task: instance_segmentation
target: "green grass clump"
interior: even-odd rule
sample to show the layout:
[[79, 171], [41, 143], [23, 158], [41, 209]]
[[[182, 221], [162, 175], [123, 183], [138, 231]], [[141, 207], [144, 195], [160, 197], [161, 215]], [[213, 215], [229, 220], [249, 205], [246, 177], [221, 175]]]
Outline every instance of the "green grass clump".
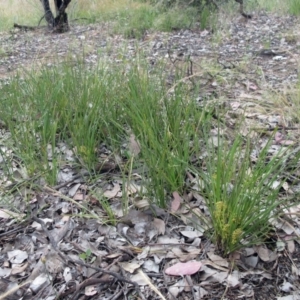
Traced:
[[118, 91], [115, 87], [117, 74], [109, 73], [100, 68], [92, 74], [79, 63], [76, 68], [65, 65], [61, 67], [44, 68], [35, 75], [34, 71], [27, 74], [23, 81], [18, 76], [7, 86], [2, 89], [0, 109], [1, 118], [7, 125], [14, 141], [17, 154], [25, 165], [30, 175], [38, 170], [43, 171], [53, 170], [57, 174], [57, 164], [61, 164], [64, 159], [57, 150], [58, 142], [68, 143], [82, 163], [90, 170], [97, 161], [97, 146], [104, 141], [113, 144], [112, 138], [123, 130], [114, 123], [122, 118], [114, 101], [118, 99]]
[[290, 14], [299, 16], [300, 14], [300, 2], [296, 0], [290, 0], [289, 3], [289, 12]]
[[261, 243], [267, 238], [272, 227], [269, 221], [281, 214], [288, 200], [279, 198], [279, 191], [282, 186], [282, 177], [288, 155], [285, 150], [280, 151], [272, 157], [268, 152], [270, 144], [268, 144], [261, 150], [256, 159], [252, 159], [251, 147], [249, 141], [244, 141], [239, 135], [231, 145], [227, 144], [224, 139], [219, 136], [218, 141], [218, 146], [214, 148], [208, 137], [206, 145], [207, 156], [203, 167], [205, 171], [200, 170], [199, 173], [205, 193], [206, 202], [211, 216], [213, 234], [213, 238], [219, 248], [227, 254], [243, 247]]
[[166, 192], [177, 191], [184, 191], [186, 171], [190, 165], [190, 160], [197, 148], [197, 141], [201, 135], [201, 129], [209, 120], [210, 114], [206, 112], [197, 105], [194, 99], [189, 98], [188, 93], [184, 85], [179, 85], [174, 88], [174, 93], [170, 95], [164, 93], [165, 89], [158, 89], [159, 84], [165, 80], [157, 77], [155, 81], [149, 81], [149, 76], [144, 76], [134, 69], [129, 75], [128, 83], [129, 98], [125, 100], [125, 110], [129, 116], [128, 121], [128, 127], [132, 129], [140, 144], [141, 148], [141, 155], [148, 169], [150, 180], [150, 187], [153, 194], [158, 201], [160, 206], [166, 206]]
[[160, 13], [155, 20], [154, 23], [153, 27], [158, 30], [163, 31], [170, 31], [180, 29], [188, 29], [194, 26], [194, 25], [201, 17], [201, 15], [197, 9], [190, 7], [186, 7], [188, 8], [171, 8], [165, 11]]
[[[20, 164], [24, 165], [29, 177], [37, 173], [45, 174], [46, 180], [53, 185], [60, 167], [67, 163], [59, 145], [64, 142], [73, 151], [76, 163], [93, 173], [99, 160], [99, 146], [104, 142], [114, 153], [123, 153], [121, 146], [133, 132], [141, 146], [140, 157], [133, 157], [140, 164], [144, 164], [147, 171], [146, 182], [148, 191], [161, 206], [166, 206], [166, 192], [183, 191], [185, 184], [185, 173], [196, 150], [193, 141], [199, 139], [202, 125], [209, 120], [209, 114], [197, 106], [196, 102], [188, 96], [189, 92], [184, 84], [175, 85], [172, 93], [168, 92], [164, 75], [164, 65], [150, 70], [144, 62], [136, 62], [129, 66], [124, 63], [116, 67], [106, 65], [90, 70], [79, 63], [76, 67], [64, 65], [51, 68], [44, 68], [38, 72], [29, 72], [22, 81], [20, 77], [14, 78], [10, 84], [2, 88], [0, 107], [0, 116], [10, 131], [14, 145], [15, 152]], [[124, 157], [124, 166], [129, 157]]]
[[155, 20], [159, 13], [159, 11], [153, 7], [142, 7], [132, 11], [127, 10], [119, 13], [117, 19], [115, 23], [114, 30], [116, 32], [122, 33], [126, 38], [142, 38], [146, 31], [152, 28]]

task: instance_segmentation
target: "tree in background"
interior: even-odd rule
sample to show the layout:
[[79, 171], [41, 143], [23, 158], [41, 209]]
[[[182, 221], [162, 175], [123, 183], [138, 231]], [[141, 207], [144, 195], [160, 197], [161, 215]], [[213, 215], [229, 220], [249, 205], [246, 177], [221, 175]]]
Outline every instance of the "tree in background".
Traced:
[[54, 0], [55, 10], [55, 17], [51, 10], [49, 2], [49, 0], [40, 0], [43, 6], [44, 12], [44, 16], [48, 25], [48, 27], [56, 32], [65, 32], [69, 30], [68, 19], [67, 13], [65, 11], [67, 7], [70, 3], [73, 0]]

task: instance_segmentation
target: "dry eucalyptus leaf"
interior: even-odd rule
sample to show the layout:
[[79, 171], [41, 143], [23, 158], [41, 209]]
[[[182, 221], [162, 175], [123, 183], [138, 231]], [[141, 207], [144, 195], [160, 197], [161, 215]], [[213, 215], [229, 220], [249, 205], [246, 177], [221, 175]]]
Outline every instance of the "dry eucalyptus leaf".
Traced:
[[136, 199], [135, 197], [134, 202], [134, 204], [136, 208], [140, 209], [149, 208], [150, 204], [148, 199], [145, 198], [141, 199]]
[[28, 253], [25, 251], [20, 250], [16, 249], [17, 250], [10, 251], [7, 253], [9, 261], [13, 264], [20, 264], [24, 262], [28, 257]]
[[0, 209], [0, 218], [6, 219], [15, 218], [20, 219], [24, 217], [26, 215], [24, 214], [20, 214], [10, 211], [6, 209]]
[[208, 251], [207, 255], [211, 261], [212, 261], [216, 264], [220, 266], [225, 267], [227, 268], [229, 265], [228, 261], [219, 256], [214, 254], [215, 253], [209, 252]]
[[37, 277], [34, 279], [30, 285], [29, 289], [33, 291], [35, 294], [47, 285], [51, 284], [50, 283], [49, 278], [50, 280], [49, 274], [42, 273]]
[[[42, 231], [42, 227], [41, 224], [35, 221], [34, 221], [31, 226], [37, 230], [40, 231]], [[50, 223], [54, 222], [53, 221], [53, 219], [46, 218], [42, 218], [39, 220], [42, 220], [45, 224]]]
[[202, 265], [202, 263], [198, 261], [188, 261], [190, 262], [182, 263], [177, 263], [174, 265], [166, 269], [165, 272], [168, 275], [177, 276], [192, 275], [198, 272], [200, 269]]
[[236, 101], [232, 101], [234, 102], [230, 102], [230, 105], [232, 110], [236, 110], [240, 107], [241, 103]]
[[159, 236], [157, 242], [157, 244], [180, 244], [180, 240], [175, 238], [172, 238], [166, 235], [162, 236]]
[[113, 189], [111, 190], [106, 190], [103, 194], [106, 198], [110, 199], [116, 197], [119, 191], [120, 193], [121, 189], [121, 188], [119, 184], [115, 183], [113, 185]]
[[159, 273], [159, 265], [157, 264], [152, 260], [146, 260], [143, 264], [142, 268], [146, 270], [144, 271], [150, 272]]
[[97, 294], [98, 292], [96, 288], [94, 287], [96, 286], [88, 286], [86, 287], [85, 288], [85, 296], [92, 296]]
[[196, 230], [192, 230], [188, 231], [187, 230], [183, 231], [180, 231], [181, 234], [186, 237], [192, 240], [193, 240], [198, 237], [202, 237], [203, 236], [203, 232], [201, 232]]
[[9, 276], [11, 274], [12, 270], [11, 268], [1, 268], [0, 266], [0, 278], [5, 278]]
[[255, 268], [257, 266], [258, 260], [259, 259], [258, 256], [251, 256], [244, 258], [244, 262], [249, 266], [253, 268]]
[[140, 270], [138, 270], [138, 272], [136, 274], [132, 275], [130, 279], [134, 282], [135, 282], [140, 286], [148, 286], [152, 287], [152, 284], [150, 280], [147, 275], [146, 275]]
[[[180, 293], [184, 290], [185, 282], [185, 281], [186, 280], [182, 279], [178, 281], [173, 285], [168, 287], [168, 290], [171, 295], [176, 298], [177, 298]], [[173, 299], [172, 297], [171, 299]]]
[[125, 183], [124, 188], [124, 190], [127, 196], [129, 196], [135, 194], [141, 190], [141, 187], [134, 183]]
[[69, 196], [72, 197], [74, 196], [81, 185], [81, 183], [76, 183], [78, 184], [73, 185], [68, 192]]
[[171, 203], [171, 213], [175, 213], [179, 208], [181, 204], [182, 200], [178, 192], [173, 192], [173, 199]]
[[290, 252], [288, 253], [294, 253], [295, 251], [295, 243], [293, 239], [290, 238], [292, 237], [288, 237], [284, 238], [286, 242], [288, 251]]
[[208, 296], [208, 292], [203, 288], [199, 286], [193, 286], [193, 287], [195, 294], [195, 299], [203, 299], [207, 294]]
[[72, 198], [77, 201], [83, 201], [85, 199], [86, 195], [86, 194], [79, 190], [78, 190]]
[[136, 140], [136, 138], [134, 134], [130, 134], [128, 147], [131, 154], [131, 155], [136, 156], [140, 153], [141, 149], [139, 144]]
[[244, 248], [242, 251], [244, 256], [249, 256], [254, 254], [255, 252], [254, 248]]
[[66, 282], [68, 282], [73, 279], [72, 278], [71, 269], [69, 267], [67, 267], [64, 269], [63, 276]]
[[216, 270], [208, 267], [205, 265], [203, 265], [201, 269], [200, 278], [201, 281], [205, 281], [206, 280], [210, 277], [220, 272]]
[[286, 243], [280, 240], [279, 239], [276, 243], [276, 247], [278, 252], [284, 251], [285, 250], [285, 246], [287, 246], [284, 244]]
[[15, 274], [13, 275], [19, 274], [23, 272], [27, 269], [28, 265], [28, 262], [21, 264], [12, 264], [12, 269], [11, 274]]
[[294, 226], [290, 224], [290, 223], [285, 220], [277, 220], [276, 225], [275, 223], [276, 228], [281, 229], [288, 235], [291, 235], [294, 231], [295, 233], [295, 229]]
[[239, 272], [237, 271], [233, 271], [231, 275], [230, 273], [227, 278], [227, 281], [229, 286], [234, 288], [241, 284], [241, 282], [239, 280]]
[[155, 219], [152, 221], [153, 226], [157, 229], [158, 235], [162, 235], [165, 234], [165, 222], [162, 220], [157, 218], [153, 218]]
[[269, 249], [265, 248], [267, 247], [262, 246], [258, 246], [257, 248], [256, 246], [257, 255], [258, 253], [259, 258], [265, 262], [268, 262], [270, 258], [269, 255]]
[[278, 297], [275, 299], [280, 300], [297, 300], [300, 298], [297, 296], [291, 295], [287, 295], [289, 296]]
[[205, 281], [201, 281], [203, 280], [201, 276], [200, 278], [201, 282], [201, 286], [209, 286], [213, 283], [219, 282], [217, 283], [223, 284], [228, 276], [228, 272], [223, 272], [223, 271], [221, 272], [216, 272], [210, 276], [207, 276], [207, 279]]
[[119, 262], [119, 265], [126, 271], [132, 274], [133, 273], [141, 266], [141, 262]]
[[290, 283], [285, 281], [280, 287], [281, 290], [287, 293], [292, 291], [294, 290], [294, 286]]

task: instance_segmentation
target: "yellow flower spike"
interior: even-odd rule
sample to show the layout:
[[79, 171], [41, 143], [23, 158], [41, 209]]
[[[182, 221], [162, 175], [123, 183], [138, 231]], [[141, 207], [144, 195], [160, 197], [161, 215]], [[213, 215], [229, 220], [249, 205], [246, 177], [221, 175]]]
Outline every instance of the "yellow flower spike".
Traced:
[[225, 224], [222, 229], [222, 234], [223, 238], [227, 238], [229, 235], [229, 226], [230, 228], [229, 224]]
[[85, 154], [87, 154], [87, 150], [85, 146], [80, 146], [79, 149], [80, 153]]
[[239, 228], [237, 229], [235, 229], [232, 234], [232, 245], [235, 245], [238, 241], [238, 240], [242, 234], [243, 231]]
[[216, 203], [215, 206], [215, 216], [217, 219], [221, 219], [220, 218], [222, 215], [224, 203], [220, 201]]
[[46, 262], [46, 257], [44, 256], [41, 257], [41, 261], [44, 265]]

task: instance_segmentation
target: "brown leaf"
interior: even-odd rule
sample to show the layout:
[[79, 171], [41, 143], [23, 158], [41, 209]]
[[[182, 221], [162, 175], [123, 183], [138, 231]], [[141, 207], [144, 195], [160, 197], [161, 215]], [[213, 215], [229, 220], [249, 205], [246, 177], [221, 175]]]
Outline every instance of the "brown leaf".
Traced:
[[103, 194], [106, 198], [110, 199], [116, 197], [119, 191], [121, 191], [120, 185], [116, 183], [115, 183], [112, 190], [106, 190]]
[[258, 246], [257, 248], [256, 246], [256, 250], [258, 255], [260, 259], [266, 262], [268, 262], [270, 258], [269, 255], [269, 253], [268, 249], [262, 246]]
[[174, 191], [176, 192], [173, 192], [173, 198], [174, 198], [171, 204], [171, 213], [175, 213], [179, 208], [181, 203], [181, 197], [180, 197], [178, 192]]
[[168, 275], [177, 276], [192, 275], [198, 272], [200, 269], [202, 265], [202, 263], [198, 261], [188, 261], [190, 262], [182, 263], [178, 263], [166, 269], [165, 272]]
[[223, 267], [228, 267], [229, 265], [228, 261], [219, 256], [214, 254], [215, 253], [209, 252], [208, 251], [207, 255], [210, 259], [212, 261], [216, 264]]
[[131, 273], [131, 274], [135, 272], [138, 268], [139, 269], [142, 263], [143, 262], [138, 262], [132, 261], [134, 262], [119, 262], [119, 265], [127, 272]]
[[165, 222], [163, 220], [156, 218], [154, 218], [153, 222], [152, 222], [154, 226], [157, 230], [159, 235], [163, 235], [165, 232]]
[[130, 152], [133, 156], [137, 156], [140, 152], [140, 146], [138, 142], [137, 143], [136, 138], [134, 134], [131, 134], [129, 138], [129, 142], [128, 147]]

